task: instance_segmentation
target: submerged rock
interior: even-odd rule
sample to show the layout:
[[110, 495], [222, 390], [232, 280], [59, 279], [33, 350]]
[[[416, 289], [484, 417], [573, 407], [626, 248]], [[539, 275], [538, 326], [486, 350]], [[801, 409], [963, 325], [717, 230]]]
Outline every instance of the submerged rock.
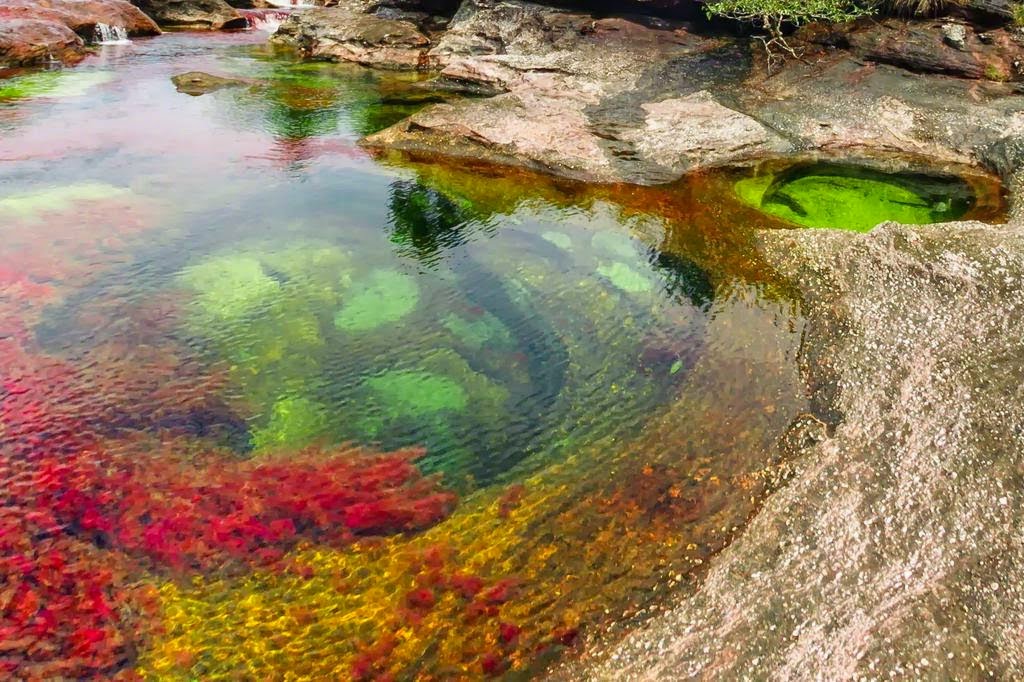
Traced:
[[200, 72], [193, 71], [177, 75], [171, 79], [179, 92], [194, 96], [199, 96], [221, 89], [248, 85], [249, 81], [233, 78], [227, 78]]
[[235, 9], [224, 0], [132, 0], [133, 4], [155, 20], [159, 25], [168, 27], [212, 30], [229, 29], [244, 29], [248, 26], [245, 18]]

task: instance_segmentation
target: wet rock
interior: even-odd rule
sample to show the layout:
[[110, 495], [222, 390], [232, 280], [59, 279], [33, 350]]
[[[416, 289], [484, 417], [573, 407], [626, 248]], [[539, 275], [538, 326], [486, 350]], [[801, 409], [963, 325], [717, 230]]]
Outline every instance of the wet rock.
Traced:
[[363, 13], [353, 6], [313, 9], [294, 14], [285, 21], [272, 39], [276, 42], [293, 46], [308, 58], [350, 62], [384, 68], [418, 69], [427, 67], [426, 52], [432, 42], [415, 24], [404, 20], [386, 19]]
[[239, 79], [222, 77], [201, 72], [188, 72], [174, 76], [171, 80], [179, 92], [193, 96], [198, 96], [226, 88], [250, 85], [249, 81]]
[[0, 5], [0, 22], [15, 19], [33, 19], [57, 22], [66, 26], [84, 39], [89, 41], [93, 38], [96, 25], [100, 23], [125, 28], [130, 36], [144, 36], [160, 34], [159, 28], [150, 18], [126, 0], [1, 0]]
[[156, 24], [126, 0], [1, 0], [0, 5], [0, 65], [21, 66], [44, 64], [52, 62], [71, 64], [81, 60], [85, 56], [84, 43], [94, 38], [96, 24], [124, 27], [131, 36], [155, 35], [160, 32]]
[[247, 24], [243, 16], [224, 0], [132, 0], [133, 4], [155, 20], [159, 25], [168, 27], [212, 30], [229, 29], [245, 29]]
[[1024, 71], [1024, 47], [1003, 29], [987, 32], [984, 39], [962, 25], [949, 24], [945, 26], [916, 22], [889, 21], [871, 24], [849, 35], [849, 41], [854, 53], [863, 59], [897, 66], [916, 72], [946, 74], [974, 79], [1011, 80], [1020, 78]]
[[[429, 54], [429, 62], [442, 70], [437, 86], [491, 94], [496, 96], [433, 106], [366, 140], [367, 146], [419, 153], [439, 153], [518, 165], [587, 181], [655, 183], [670, 181], [689, 169], [790, 148], [787, 142], [751, 118], [721, 103], [706, 87], [741, 74], [747, 61], [718, 39], [700, 37], [688, 31], [686, 24], [638, 19], [604, 18], [513, 0], [466, 0]], [[723, 48], [730, 58], [719, 59]]]
[[34, 19], [0, 19], [0, 66], [11, 67], [40, 65], [55, 61], [72, 65], [85, 57], [84, 41], [71, 29], [59, 22]]
[[713, 562], [701, 589], [591, 661], [558, 673], [556, 679], [745, 679], [752, 670], [760, 677], [784, 679], [856, 679], [899, 674], [916, 679], [1018, 679], [1024, 672], [1018, 625], [1024, 621], [1024, 545], [1019, 531], [1024, 520], [1024, 415], [1020, 379], [1024, 371], [1024, 341], [1013, 323], [1024, 313], [1024, 225], [994, 226], [975, 223], [950, 223], [917, 228], [887, 224], [864, 236], [826, 230], [763, 233], [763, 252], [801, 291], [810, 325], [801, 356], [806, 375], [829, 425], [801, 442], [791, 481], [771, 498], [743, 534]]

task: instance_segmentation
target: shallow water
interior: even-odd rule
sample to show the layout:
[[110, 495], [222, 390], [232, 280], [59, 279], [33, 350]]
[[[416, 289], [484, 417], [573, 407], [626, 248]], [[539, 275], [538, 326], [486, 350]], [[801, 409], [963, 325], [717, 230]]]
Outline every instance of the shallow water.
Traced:
[[[798, 303], [756, 256], [754, 229], [785, 226], [742, 202], [729, 175], [696, 176], [663, 188], [586, 187], [493, 168], [450, 167], [422, 160], [370, 158], [355, 142], [430, 101], [412, 78], [335, 65], [301, 64], [260, 44], [266, 34], [173, 35], [103, 48], [79, 69], [0, 82], [0, 378], [0, 474], [9, 492], [0, 511], [4, 609], [0, 627], [0, 665], [17, 675], [80, 676], [128, 671], [170, 679], [472, 678], [533, 672], [586, 637], [635, 622], [673, 591], [689, 589], [705, 564], [742, 526], [785, 471], [774, 444], [805, 406], [795, 360], [803, 326]], [[246, 84], [197, 97], [176, 92], [170, 77], [193, 69], [246, 79]]]

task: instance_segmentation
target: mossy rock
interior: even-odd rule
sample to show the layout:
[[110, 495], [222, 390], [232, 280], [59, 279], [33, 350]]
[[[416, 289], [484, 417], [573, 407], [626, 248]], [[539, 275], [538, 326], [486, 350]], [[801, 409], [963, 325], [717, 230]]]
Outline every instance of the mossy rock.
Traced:
[[924, 224], [954, 220], [964, 215], [973, 203], [973, 196], [967, 184], [955, 178], [944, 178], [907, 174], [888, 174], [870, 169], [823, 164], [790, 169], [776, 176], [766, 175], [745, 179], [736, 183], [735, 192], [744, 201], [788, 222], [805, 227], [846, 229], [865, 232], [882, 222], [891, 221], [907, 224]]
[[415, 309], [419, 300], [419, 287], [415, 279], [411, 276], [395, 270], [374, 270], [360, 287], [358, 284], [353, 294], [335, 316], [334, 323], [339, 330], [350, 332], [363, 332], [375, 329], [383, 325], [399, 321]]

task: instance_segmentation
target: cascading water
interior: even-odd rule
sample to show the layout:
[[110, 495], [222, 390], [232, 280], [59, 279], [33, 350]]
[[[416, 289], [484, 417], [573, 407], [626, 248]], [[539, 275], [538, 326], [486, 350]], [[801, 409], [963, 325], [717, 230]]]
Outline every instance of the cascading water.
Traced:
[[102, 45], [115, 45], [128, 44], [131, 42], [128, 37], [128, 33], [126, 28], [121, 26], [112, 26], [102, 23], [97, 23], [94, 29], [94, 43]]
[[247, 23], [248, 28], [252, 30], [263, 31], [271, 34], [277, 31], [283, 21], [290, 15], [290, 11], [281, 9], [255, 9], [251, 10], [240, 10]]
[[280, 8], [307, 8], [314, 7], [317, 6], [309, 2], [303, 2], [300, 0], [267, 0], [268, 4]]

